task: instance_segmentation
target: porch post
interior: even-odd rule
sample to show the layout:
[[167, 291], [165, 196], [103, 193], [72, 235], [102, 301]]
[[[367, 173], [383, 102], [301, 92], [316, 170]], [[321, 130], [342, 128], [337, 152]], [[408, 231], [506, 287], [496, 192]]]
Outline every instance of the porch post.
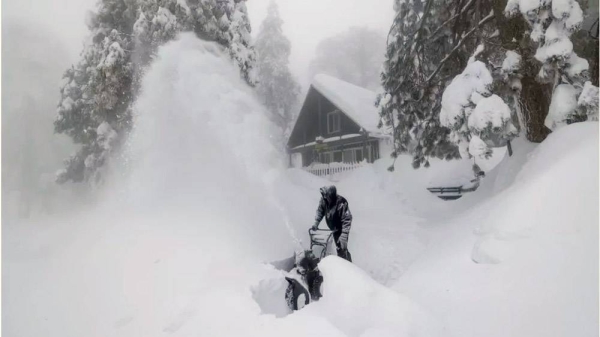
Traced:
[[318, 126], [319, 136], [323, 137], [322, 126], [323, 122], [322, 118], [321, 99], [320, 95], [317, 96], [318, 104]]
[[363, 129], [361, 129], [361, 133], [363, 134], [363, 159], [365, 159], [365, 157], [370, 164], [371, 160], [371, 159], [366, 150], [366, 144], [368, 136], [368, 132], [367, 132]]

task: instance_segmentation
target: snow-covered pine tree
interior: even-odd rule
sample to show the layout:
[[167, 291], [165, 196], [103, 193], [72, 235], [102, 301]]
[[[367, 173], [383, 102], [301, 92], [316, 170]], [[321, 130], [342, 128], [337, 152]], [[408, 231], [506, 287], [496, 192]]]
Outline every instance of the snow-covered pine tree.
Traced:
[[100, 177], [98, 169], [102, 166], [116, 142], [117, 135], [121, 135], [129, 129], [130, 123], [129, 103], [132, 97], [131, 86], [133, 75], [133, 68], [130, 61], [129, 52], [133, 46], [131, 35], [136, 9], [134, 0], [103, 0], [98, 3], [96, 13], [92, 15], [88, 23], [91, 35], [85, 46], [78, 64], [65, 72], [60, 101], [58, 107], [58, 116], [54, 123], [56, 132], [68, 134], [76, 144], [82, 144], [81, 149], [66, 161], [66, 168], [57, 175], [57, 182], [95, 180]]
[[[450, 159], [459, 157], [458, 149], [448, 140], [450, 130], [440, 124], [439, 117], [443, 90], [468, 62], [468, 56], [478, 43], [478, 34], [493, 18], [489, 2], [472, 0], [461, 1], [441, 0], [395, 0], [394, 7], [397, 14], [388, 35], [386, 58], [381, 76], [384, 93], [379, 96], [377, 104], [385, 124], [394, 130], [395, 150], [392, 154], [393, 158], [401, 153], [410, 153], [413, 157], [413, 167], [429, 166], [428, 158], [433, 157]], [[490, 13], [481, 17], [478, 13]]]
[[589, 82], [589, 65], [588, 61], [578, 56], [573, 49], [571, 35], [579, 29], [583, 20], [583, 12], [578, 2], [574, 0], [552, 0], [541, 2], [534, 2], [527, 0], [509, 0], [506, 5], [504, 13], [509, 17], [521, 14], [531, 27], [529, 34], [531, 39], [537, 46], [534, 58], [542, 64], [537, 79], [539, 83], [549, 83], [552, 87], [552, 96], [545, 124], [549, 129], [554, 130], [562, 125], [597, 117], [598, 95], [598, 89]]
[[[251, 32], [251, 27], [247, 11], [245, 0], [229, 0], [229, 7], [227, 5], [228, 21], [223, 24], [228, 24], [227, 37], [228, 48], [231, 58], [235, 61], [239, 68], [242, 76], [247, 83], [253, 87], [256, 83], [256, 72], [255, 68], [256, 58], [256, 53], [252, 45]], [[225, 21], [226, 17], [223, 17], [221, 21]]]
[[269, 110], [272, 114], [272, 118], [281, 128], [284, 134], [292, 127], [294, 109], [297, 103], [300, 88], [289, 70], [289, 59], [291, 48], [290, 41], [283, 35], [282, 26], [283, 22], [280, 17], [276, 3], [272, 0], [268, 8], [268, 13], [261, 26], [256, 41], [255, 46], [257, 53], [257, 92], [263, 103]]
[[136, 45], [136, 64], [142, 67], [148, 63], [152, 55], [159, 46], [172, 39], [182, 30], [191, 30], [193, 22], [191, 15], [191, 11], [184, 1], [170, 0], [139, 0], [139, 11], [136, 22], [134, 24], [133, 29]]
[[82, 52], [80, 61], [65, 72], [55, 127], [56, 133], [65, 133], [81, 146], [80, 150], [66, 161], [66, 168], [57, 174], [58, 183], [70, 181], [77, 182], [87, 181], [98, 182], [102, 176], [101, 169], [115, 147], [120, 144], [131, 127], [131, 105], [139, 88], [139, 82], [147, 65], [159, 46], [174, 38], [181, 31], [192, 30], [202, 38], [215, 41], [229, 49], [231, 57], [240, 69], [241, 75], [250, 85], [254, 85], [253, 72], [255, 54], [250, 42], [250, 26], [244, 0], [99, 0], [96, 11], [92, 16], [88, 25], [91, 35]]
[[[381, 95], [378, 105], [386, 123], [394, 128], [396, 150], [394, 154], [405, 152], [413, 154], [415, 168], [426, 162], [428, 157], [454, 157], [456, 146], [448, 146], [448, 139], [464, 148], [465, 139], [457, 136], [458, 131], [470, 139], [474, 135], [478, 137], [489, 147], [501, 146], [515, 136], [514, 129], [522, 133], [531, 141], [541, 142], [549, 132], [543, 123], [549, 110], [548, 127], [595, 117], [593, 107], [598, 104], [594, 101], [596, 87], [588, 84], [582, 96], [587, 78], [587, 62], [575, 55], [569, 36], [579, 26], [581, 11], [576, 0], [557, 0], [540, 2], [525, 0], [494, 1], [490, 0], [440, 1], [428, 0], [397, 0], [396, 4], [397, 16], [390, 31], [387, 56], [382, 77], [385, 93]], [[487, 89], [488, 94], [497, 95], [510, 108], [511, 124], [506, 117], [507, 110], [502, 108], [502, 128], [495, 124], [483, 135], [479, 129], [476, 135], [468, 126], [468, 117], [478, 104], [471, 99], [463, 109], [464, 115], [453, 115], [463, 120], [451, 121], [445, 117], [439, 120], [443, 105], [442, 94], [452, 79], [464, 71], [460, 76], [471, 76], [469, 67], [473, 67], [467, 56], [476, 53], [476, 60], [483, 63], [493, 79]], [[485, 46], [480, 53], [475, 50], [480, 45]], [[558, 97], [551, 101], [553, 94]]]

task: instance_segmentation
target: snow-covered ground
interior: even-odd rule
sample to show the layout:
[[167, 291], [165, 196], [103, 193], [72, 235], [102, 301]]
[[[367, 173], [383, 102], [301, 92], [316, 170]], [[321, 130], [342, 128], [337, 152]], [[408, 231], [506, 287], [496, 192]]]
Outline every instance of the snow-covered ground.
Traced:
[[290, 256], [300, 243], [306, 247], [319, 196], [318, 187], [331, 183], [297, 169], [285, 170], [285, 156], [270, 142], [271, 127], [260, 105], [218, 46], [187, 35], [164, 46], [146, 75], [136, 107], [136, 128], [120, 161], [114, 164], [115, 173], [97, 205], [66, 215], [3, 225], [3, 267], [2, 332], [7, 336], [318, 336], [598, 336], [598, 123], [579, 123], [554, 132], [541, 146], [516, 141], [514, 154], [489, 171], [479, 190], [454, 202], [444, 202], [424, 189], [471, 165], [464, 162], [433, 162], [430, 169], [412, 170], [409, 158], [399, 157], [394, 174], [387, 172], [387, 158], [352, 172], [337, 184], [339, 193], [348, 199], [354, 218], [349, 245], [355, 264], [330, 256], [319, 265], [325, 277], [322, 300], [290, 315], [283, 304], [284, 281], [281, 272], [265, 263]]
[[547, 140], [521, 160], [521, 168], [513, 182], [500, 193], [480, 196], [486, 200], [456, 218], [433, 224], [428, 228], [430, 240], [429, 247], [392, 288], [408, 295], [442, 319], [448, 330], [460, 336], [598, 336], [598, 123], [573, 124], [550, 135]]

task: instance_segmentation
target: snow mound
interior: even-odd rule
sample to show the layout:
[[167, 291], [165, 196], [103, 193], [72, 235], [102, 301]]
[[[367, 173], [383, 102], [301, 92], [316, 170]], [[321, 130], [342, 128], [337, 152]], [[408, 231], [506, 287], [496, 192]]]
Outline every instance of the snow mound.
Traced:
[[[598, 152], [598, 124], [594, 122], [572, 124], [551, 134], [531, 155], [530, 159], [516, 178], [515, 185], [497, 198], [498, 207], [493, 210], [478, 231], [499, 240], [506, 240], [510, 238], [528, 238], [543, 235], [566, 234], [575, 234], [589, 228], [598, 218], [597, 206], [598, 202]], [[579, 174], [572, 176], [573, 164], [577, 165]], [[566, 204], [567, 200], [578, 201]], [[539, 198], [539, 202], [530, 202]]]
[[[447, 325], [448, 330], [463, 336], [597, 336], [598, 320], [598, 168], [598, 122], [585, 122], [569, 125], [553, 133], [528, 155], [519, 155], [510, 159], [521, 161], [514, 165], [520, 169], [510, 186], [503, 189], [497, 194], [477, 195], [487, 200], [454, 219], [449, 219], [433, 231], [428, 248], [398, 281], [394, 289], [410, 295], [418, 303], [427, 308]], [[496, 181], [506, 183], [500, 176], [504, 174], [514, 175], [509, 169], [498, 173]]]
[[311, 315], [324, 317], [348, 336], [444, 336], [441, 328], [436, 321], [405, 296], [389, 289], [376, 282], [367, 274], [353, 264], [335, 256], [328, 256], [319, 263], [319, 268], [323, 274], [324, 280], [322, 287], [323, 298], [298, 312], [298, 316]]

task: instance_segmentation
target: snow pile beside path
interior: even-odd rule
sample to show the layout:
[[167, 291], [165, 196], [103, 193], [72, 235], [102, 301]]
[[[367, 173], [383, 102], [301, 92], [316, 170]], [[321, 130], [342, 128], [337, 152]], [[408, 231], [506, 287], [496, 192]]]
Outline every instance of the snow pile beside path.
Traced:
[[383, 286], [376, 282], [363, 271], [353, 264], [334, 256], [328, 256], [318, 264], [325, 280], [322, 286], [323, 298], [319, 301], [312, 304], [296, 314], [300, 316], [311, 315], [325, 317], [348, 336], [446, 336], [437, 322], [406, 297]]
[[[591, 230], [597, 230], [598, 218], [598, 142], [597, 123], [577, 123], [562, 131], [555, 132], [532, 153], [529, 161], [524, 166], [513, 186], [493, 201], [495, 206], [488, 214], [485, 221], [479, 226], [478, 233], [483, 237], [474, 250], [474, 255], [491, 262], [497, 262], [513, 259], [515, 254], [520, 254], [519, 250], [509, 246], [514, 243], [532, 238], [544, 239], [559, 235], [564, 236], [576, 235]], [[573, 175], [574, 165], [578, 174]], [[494, 247], [505, 248], [495, 251]]]
[[[521, 169], [512, 183], [464, 215], [431, 228], [431, 240], [426, 251], [399, 280], [394, 288], [407, 294], [442, 320], [449, 331], [464, 336], [597, 336], [598, 318], [598, 124], [593, 122], [573, 124], [553, 133], [528, 156], [519, 156]], [[504, 185], [508, 180], [498, 178]]]

